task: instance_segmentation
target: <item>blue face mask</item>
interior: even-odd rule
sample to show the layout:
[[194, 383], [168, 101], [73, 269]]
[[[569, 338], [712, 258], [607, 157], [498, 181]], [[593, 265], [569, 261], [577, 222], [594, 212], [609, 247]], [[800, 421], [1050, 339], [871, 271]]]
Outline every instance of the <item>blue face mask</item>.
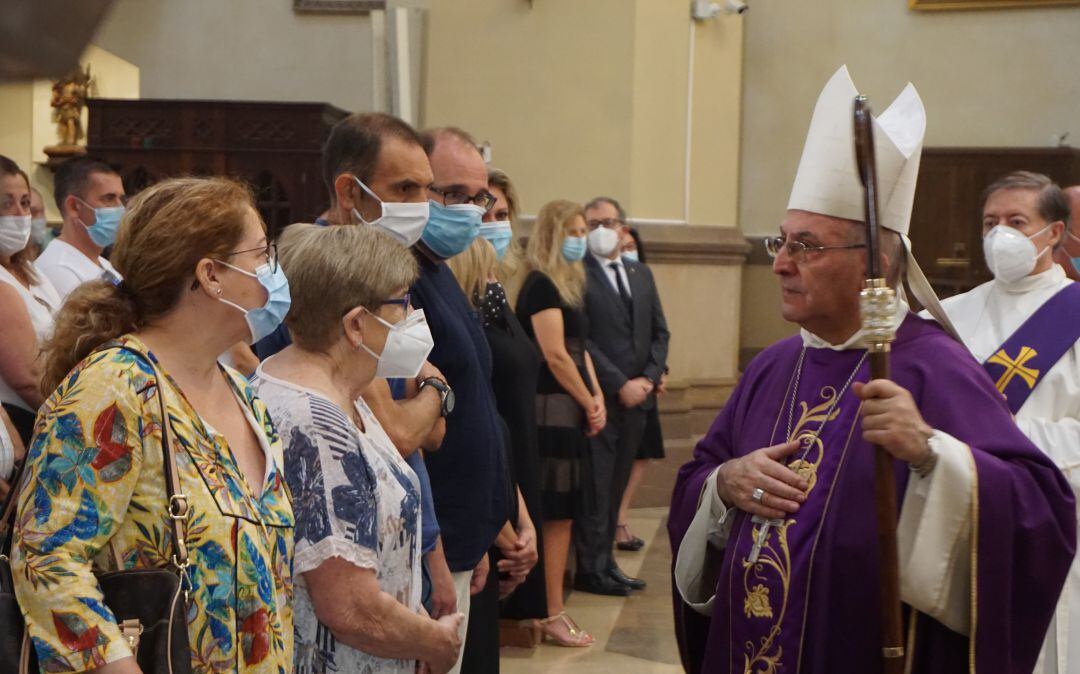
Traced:
[[[1071, 263], [1076, 271], [1080, 274], [1080, 257], [1070, 257]], [[1080, 242], [1080, 238], [1067, 229], [1065, 234], [1075, 241]]]
[[291, 299], [288, 281], [281, 267], [277, 267], [276, 271], [271, 271], [271, 265], [267, 263], [259, 266], [254, 273], [249, 272], [222, 261], [216, 260], [222, 264], [242, 274], [257, 279], [267, 293], [267, 300], [263, 306], [252, 309], [247, 309], [219, 296], [218, 300], [243, 312], [250, 331], [252, 345], [273, 332], [283, 321], [291, 305]]
[[563, 240], [562, 251], [564, 259], [569, 262], [576, 262], [582, 260], [587, 250], [587, 241], [585, 236], [578, 237], [568, 236]]
[[482, 224], [480, 227], [480, 235], [491, 243], [495, 250], [498, 261], [502, 261], [513, 237], [511, 225], [510, 221], [498, 221], [496, 222]]
[[471, 203], [447, 206], [435, 201], [429, 201], [430, 217], [421, 237], [421, 239], [435, 254], [444, 259], [452, 258], [465, 250], [479, 234], [482, 217], [485, 213], [484, 209]]
[[622, 253], [621, 256], [626, 259], [635, 262], [639, 262], [639, 258], [638, 251], [634, 250], [629, 250]]
[[126, 210], [124, 206], [108, 207], [94, 207], [76, 196], [75, 198], [87, 207], [93, 210], [95, 217], [94, 223], [90, 225], [85, 225], [87, 232], [94, 244], [103, 248], [112, 245], [115, 241], [122, 217]]

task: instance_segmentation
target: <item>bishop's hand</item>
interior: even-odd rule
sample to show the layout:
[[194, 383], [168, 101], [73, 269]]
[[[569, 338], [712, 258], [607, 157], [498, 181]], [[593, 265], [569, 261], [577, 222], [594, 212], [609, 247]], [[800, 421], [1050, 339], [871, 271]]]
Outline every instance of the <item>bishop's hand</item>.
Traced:
[[[717, 490], [724, 503], [748, 513], [770, 519], [779, 519], [797, 511], [806, 498], [807, 481], [782, 463], [782, 459], [796, 452], [801, 445], [797, 440], [756, 450], [744, 456], [727, 461], [720, 466], [717, 476]], [[761, 489], [764, 493], [759, 502], [752, 499], [756, 489]]]
[[863, 402], [861, 409], [863, 431], [862, 436], [865, 441], [882, 447], [894, 457], [910, 464], [919, 464], [926, 459], [930, 451], [929, 440], [934, 431], [924, 420], [910, 393], [904, 388], [889, 380], [877, 379], [864, 384], [860, 382], [853, 384], [853, 391]]

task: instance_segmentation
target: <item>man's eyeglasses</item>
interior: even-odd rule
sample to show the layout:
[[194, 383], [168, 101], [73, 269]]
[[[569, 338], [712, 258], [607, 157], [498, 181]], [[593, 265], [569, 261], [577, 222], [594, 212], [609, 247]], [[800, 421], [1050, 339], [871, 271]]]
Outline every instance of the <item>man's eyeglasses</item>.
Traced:
[[589, 229], [595, 229], [599, 227], [603, 227], [611, 229], [616, 229], [625, 225], [625, 222], [619, 218], [606, 218], [604, 219], [598, 219], [588, 220], [587, 223]]
[[779, 255], [781, 251], [785, 251], [790, 259], [798, 264], [806, 260], [810, 253], [815, 253], [833, 250], [841, 250], [865, 248], [865, 243], [836, 246], [813, 246], [797, 240], [788, 241], [783, 237], [777, 236], [775, 237], [766, 237], [764, 241], [765, 247], [769, 256], [774, 259]]
[[257, 252], [262, 252], [266, 263], [269, 264], [271, 273], [276, 273], [278, 269], [278, 250], [276, 241], [271, 241], [264, 246], [236, 251], [223, 255], [224, 258], [227, 258], [246, 253]]
[[443, 205], [448, 206], [457, 205], [461, 205], [469, 203], [481, 207], [486, 214], [495, 204], [497, 199], [491, 192], [484, 191], [472, 196], [460, 191], [454, 190], [447, 191], [430, 185], [428, 189], [437, 194], [442, 198]]

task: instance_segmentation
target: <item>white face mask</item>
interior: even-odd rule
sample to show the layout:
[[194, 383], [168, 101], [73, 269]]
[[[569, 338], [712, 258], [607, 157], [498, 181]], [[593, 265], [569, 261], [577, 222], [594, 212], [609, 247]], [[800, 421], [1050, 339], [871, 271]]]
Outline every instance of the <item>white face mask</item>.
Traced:
[[983, 238], [984, 255], [989, 269], [997, 280], [1007, 283], [1013, 283], [1029, 275], [1035, 268], [1038, 258], [1050, 250], [1050, 246], [1041, 251], [1037, 250], [1031, 239], [1045, 232], [1051, 224], [1029, 237], [1013, 227], [999, 224], [993, 227]]
[[378, 361], [375, 376], [385, 378], [415, 378], [433, 347], [434, 343], [422, 309], [413, 310], [405, 319], [396, 324], [391, 324], [374, 314], [372, 316], [389, 329], [382, 353], [378, 355], [361, 342], [358, 346]]
[[352, 214], [359, 222], [369, 225], [375, 225], [381, 228], [407, 247], [414, 245], [420, 238], [429, 218], [429, 204], [426, 199], [422, 202], [384, 202], [360, 180], [354, 176], [354, 180], [360, 188], [381, 204], [381, 216], [375, 220], [369, 221], [365, 220], [356, 208], [352, 208]]
[[601, 226], [589, 232], [587, 239], [589, 250], [594, 254], [603, 257], [608, 257], [615, 251], [619, 244], [620, 236], [616, 230]]
[[0, 216], [0, 254], [8, 256], [17, 253], [26, 247], [31, 231], [31, 215], [23, 216]]

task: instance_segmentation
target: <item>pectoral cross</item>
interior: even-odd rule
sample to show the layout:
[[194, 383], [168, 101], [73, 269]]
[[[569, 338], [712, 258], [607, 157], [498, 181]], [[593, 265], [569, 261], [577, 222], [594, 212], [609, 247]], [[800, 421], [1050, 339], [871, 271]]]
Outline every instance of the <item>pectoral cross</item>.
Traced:
[[767, 541], [768, 536], [772, 528], [782, 526], [784, 519], [767, 519], [758, 515], [752, 516], [752, 523], [758, 527], [753, 546], [747, 560], [751, 564], [756, 563], [760, 555], [761, 550], [763, 546]]

